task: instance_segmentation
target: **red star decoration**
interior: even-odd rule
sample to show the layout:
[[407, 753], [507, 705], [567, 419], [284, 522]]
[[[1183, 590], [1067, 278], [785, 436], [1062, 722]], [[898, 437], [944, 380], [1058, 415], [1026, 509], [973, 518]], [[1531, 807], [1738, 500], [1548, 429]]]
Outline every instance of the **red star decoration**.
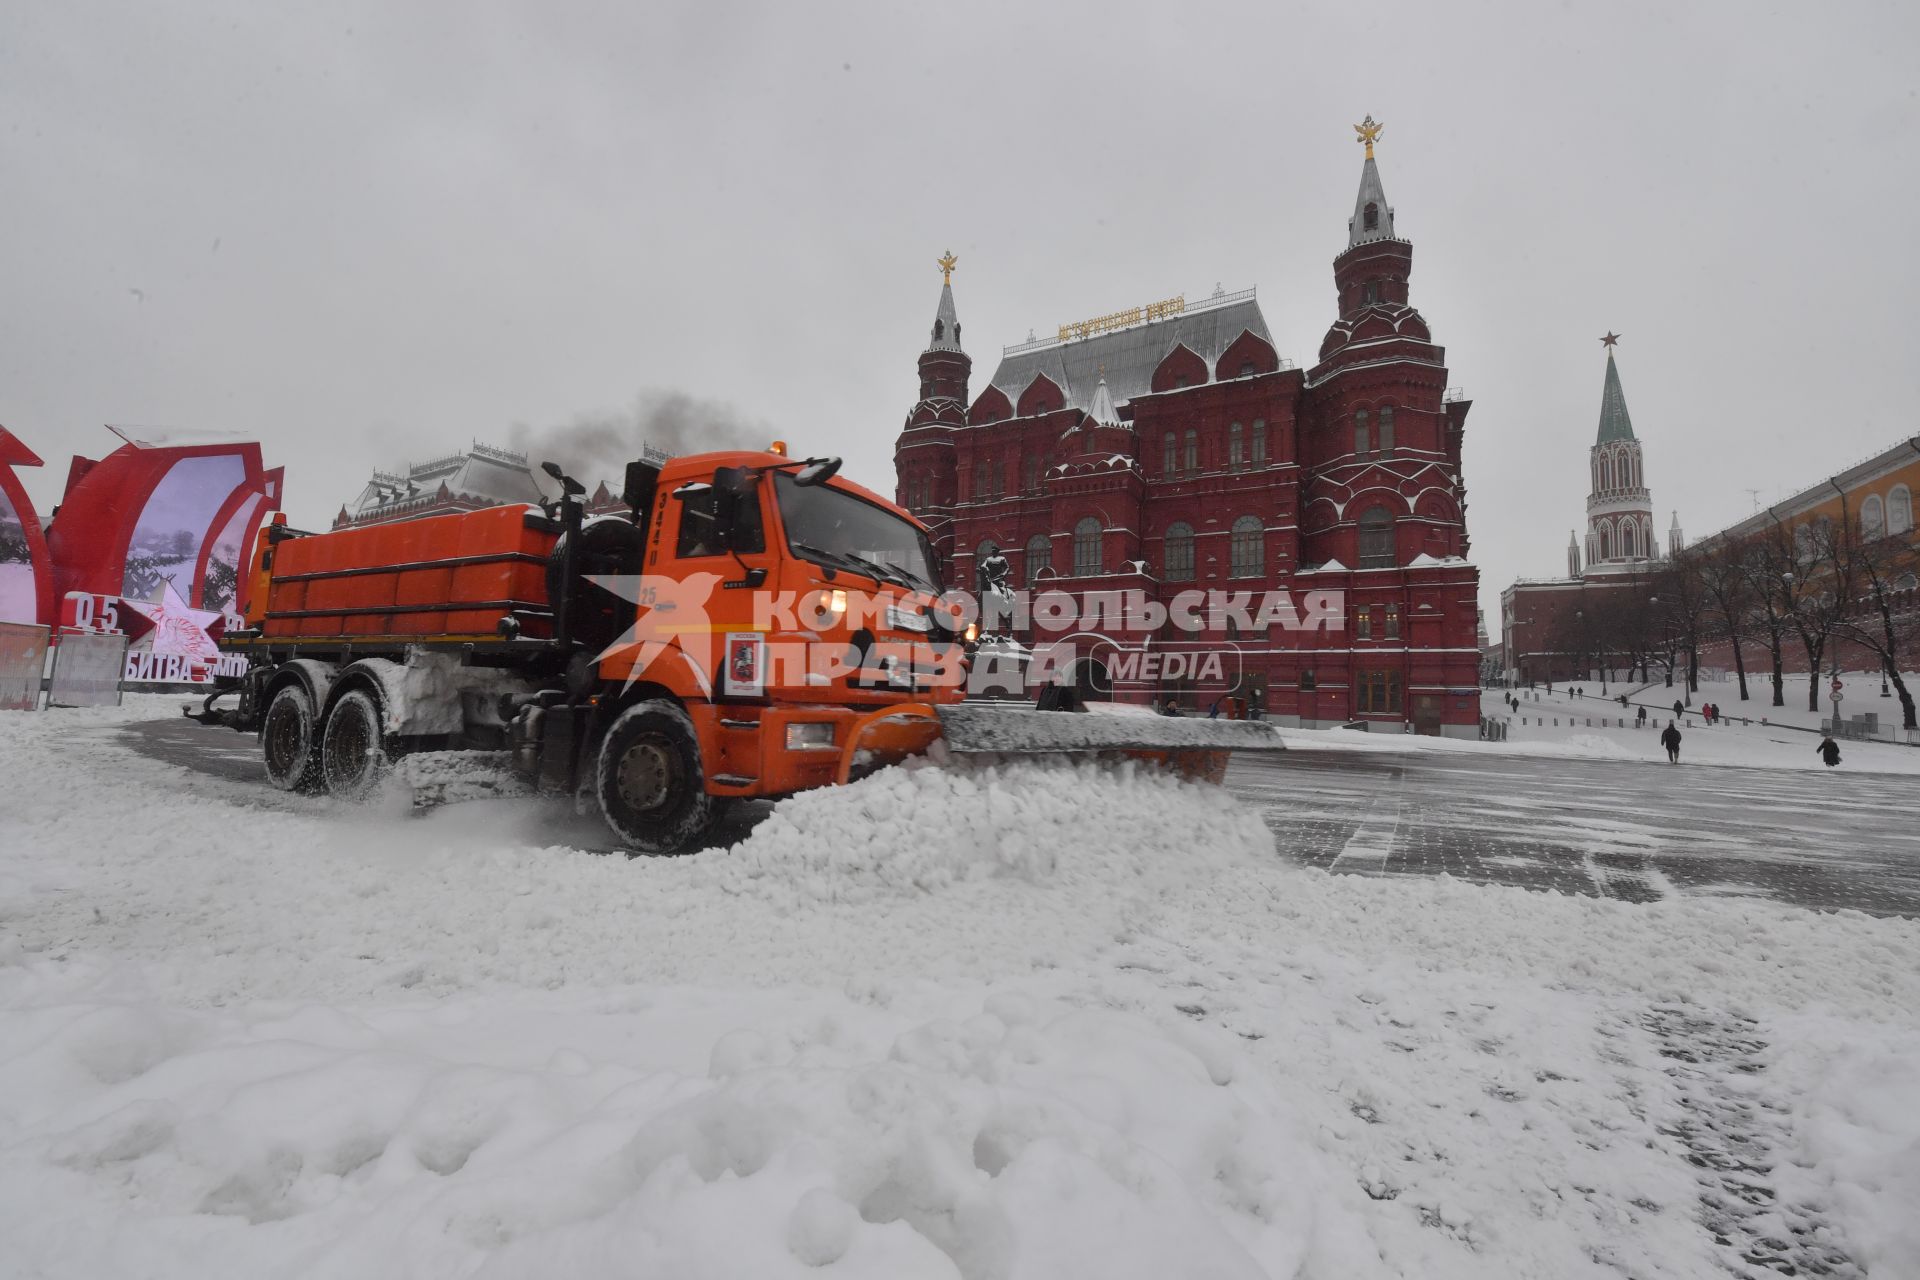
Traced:
[[134, 639], [150, 631], [156, 632], [152, 646], [156, 653], [185, 655], [199, 665], [211, 666], [220, 657], [216, 641], [224, 630], [224, 616], [221, 611], [192, 610], [178, 594], [171, 581], [167, 579], [149, 602], [125, 598], [119, 601], [123, 611], [122, 628]]
[[1616, 345], [1620, 335], [1611, 331], [1600, 339], [1604, 347], [1611, 348]]

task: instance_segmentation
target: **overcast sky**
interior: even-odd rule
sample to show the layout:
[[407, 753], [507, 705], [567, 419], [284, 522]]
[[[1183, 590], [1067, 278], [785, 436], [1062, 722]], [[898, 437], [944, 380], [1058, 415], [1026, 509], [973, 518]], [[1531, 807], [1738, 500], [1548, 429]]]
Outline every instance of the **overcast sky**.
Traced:
[[1342, 248], [1362, 159], [1351, 125], [1369, 112], [1387, 125], [1377, 153], [1399, 232], [1416, 246], [1412, 294], [1468, 394], [1469, 525], [1489, 619], [1513, 576], [1557, 574], [1583, 506], [1610, 328], [1662, 532], [1676, 507], [1690, 536], [1725, 525], [1769, 501], [1915, 433], [1918, 5], [1051, 5], [774, 4], [8, 5], [0, 9], [0, 418], [50, 464], [26, 479], [44, 514], [57, 500], [69, 454], [109, 451], [105, 422], [252, 435], [287, 472], [290, 518], [324, 523], [370, 472], [673, 391], [716, 403], [806, 450], [845, 453], [850, 477], [890, 490], [892, 442], [908, 409], [948, 247], [978, 393], [1006, 343], [1139, 302], [1255, 286], [1282, 355], [1310, 365], [1334, 310], [1330, 261]]

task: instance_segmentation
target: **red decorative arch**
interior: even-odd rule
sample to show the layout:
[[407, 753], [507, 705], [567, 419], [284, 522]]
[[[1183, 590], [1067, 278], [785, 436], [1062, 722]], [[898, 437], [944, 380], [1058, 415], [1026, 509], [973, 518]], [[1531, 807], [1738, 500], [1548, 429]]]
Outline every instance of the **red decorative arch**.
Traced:
[[[240, 484], [228, 487], [220, 507], [241, 487], [258, 492], [264, 484], [258, 443], [246, 442], [191, 446], [152, 446], [129, 443], [97, 462], [75, 457], [58, 517], [46, 533], [57, 597], [73, 591], [114, 596], [122, 594], [130, 545], [156, 491], [180, 463], [202, 458], [234, 457], [240, 468]], [[203, 547], [209, 532], [204, 527], [190, 531], [196, 553]]]
[[205, 532], [195, 566], [190, 603], [196, 609], [206, 609], [205, 593], [207, 572], [217, 545], [236, 519], [241, 521], [234, 540], [237, 545], [235, 596], [223, 605], [237, 613], [244, 611], [251, 576], [246, 572], [257, 532], [268, 516], [279, 508], [284, 474], [283, 467], [264, 472], [257, 480], [245, 481], [230, 494]]
[[34, 506], [14, 472], [15, 466], [39, 467], [43, 461], [5, 428], [0, 426], [0, 494], [19, 522], [26, 546], [28, 571], [32, 582], [30, 607], [24, 602], [17, 608], [8, 605], [5, 597], [0, 595], [0, 621], [51, 624], [56, 620], [57, 593], [48, 544]]

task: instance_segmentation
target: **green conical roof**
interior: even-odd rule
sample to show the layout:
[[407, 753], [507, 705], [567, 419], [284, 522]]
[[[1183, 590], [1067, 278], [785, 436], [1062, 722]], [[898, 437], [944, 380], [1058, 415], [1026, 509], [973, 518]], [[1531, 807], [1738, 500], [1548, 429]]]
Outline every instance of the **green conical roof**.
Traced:
[[1608, 354], [1597, 440], [1596, 444], [1635, 439], [1617, 368], [1610, 349]]

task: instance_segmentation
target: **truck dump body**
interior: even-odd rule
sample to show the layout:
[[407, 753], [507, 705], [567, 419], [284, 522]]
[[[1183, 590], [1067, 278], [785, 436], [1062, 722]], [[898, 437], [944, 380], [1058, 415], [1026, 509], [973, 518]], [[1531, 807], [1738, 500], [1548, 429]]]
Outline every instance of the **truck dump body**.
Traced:
[[515, 614], [529, 638], [546, 638], [552, 632], [546, 585], [547, 566], [559, 534], [536, 512], [522, 505], [502, 507], [280, 540], [270, 548], [272, 559], [262, 615], [254, 621], [266, 640], [335, 640], [345, 638], [388, 638], [444, 641], [457, 638], [496, 638], [501, 619]]

